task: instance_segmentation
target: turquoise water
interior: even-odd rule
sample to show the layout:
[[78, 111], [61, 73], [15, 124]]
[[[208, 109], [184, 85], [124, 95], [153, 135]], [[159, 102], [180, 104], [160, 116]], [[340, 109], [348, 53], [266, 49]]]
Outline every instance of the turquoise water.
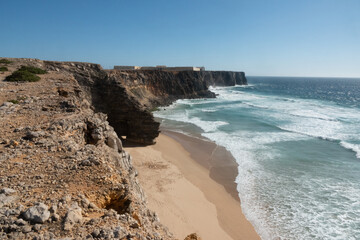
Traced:
[[249, 85], [211, 89], [219, 96], [215, 99], [179, 100], [174, 104], [155, 113], [156, 117], [162, 118], [163, 125], [189, 134], [196, 132], [227, 148], [233, 155], [238, 163], [239, 174], [236, 180], [244, 212], [263, 239], [360, 239], [360, 79], [248, 77]]

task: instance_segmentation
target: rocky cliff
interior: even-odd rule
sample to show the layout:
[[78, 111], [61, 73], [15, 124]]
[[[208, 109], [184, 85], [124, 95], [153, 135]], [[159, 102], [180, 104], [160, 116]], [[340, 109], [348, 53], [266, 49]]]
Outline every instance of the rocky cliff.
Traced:
[[138, 71], [129, 71], [111, 70], [108, 75], [121, 82], [126, 88], [129, 94], [132, 98], [136, 99], [146, 108], [151, 110], [155, 107], [167, 105], [178, 99], [205, 98], [214, 98], [215, 94], [208, 90], [209, 83], [205, 81], [203, 76], [200, 72], [186, 71], [177, 72], [155, 71], [148, 70]]
[[241, 85], [245, 85], [247, 84], [247, 80], [244, 72], [223, 71], [203, 71], [205, 72], [201, 72], [205, 81], [208, 85], [217, 86], [228, 86]]
[[44, 62], [46, 69], [62, 73], [74, 79], [85, 93], [84, 97], [90, 102], [95, 112], [107, 113], [109, 124], [113, 126], [119, 137], [128, 142], [143, 144], [152, 144], [159, 133], [159, 123], [154, 120], [150, 111], [135, 98], [132, 95], [120, 79], [113, 76], [96, 64], [82, 63]]
[[203, 98], [214, 98], [215, 94], [208, 90], [209, 85], [218, 86], [233, 86], [236, 84], [246, 84], [246, 79], [243, 72], [208, 71], [200, 72], [188, 71], [174, 72], [143, 70], [145, 71], [139, 71], [104, 70], [97, 64], [66, 62], [56, 62], [46, 61], [44, 63], [46, 68], [51, 71], [55, 71], [70, 75], [75, 79], [86, 94], [86, 98], [90, 101], [96, 112], [102, 112], [107, 114], [110, 125], [113, 126], [118, 135], [127, 143], [148, 144], [153, 144], [155, 139], [159, 133], [159, 123], [154, 120], [150, 111], [159, 106], [169, 105], [174, 101], [178, 99]]
[[[137, 173], [131, 162], [131, 156], [122, 149], [123, 140], [144, 144], [152, 144], [159, 132], [159, 123], [155, 122], [149, 109], [166, 104], [180, 98], [215, 97], [207, 88], [213, 84], [232, 84], [237, 83], [238, 74], [199, 72], [170, 72], [148, 71], [136, 72], [104, 70], [98, 64], [42, 61], [33, 59], [9, 59], [4, 72], [0, 73], [0, 235], [0, 239], [57, 239], [65, 237], [72, 239], [173, 239], [172, 235], [159, 221], [156, 215], [147, 208], [144, 194], [137, 181]], [[32, 66], [47, 70], [38, 82], [5, 82], [5, 78], [22, 66]]]
[[[79, 83], [81, 78], [74, 79], [74, 72], [62, 70], [50, 70], [37, 82], [7, 82], [3, 79], [22, 65], [33, 66], [44, 69], [48, 68], [48, 64], [42, 61], [29, 59], [11, 59], [12, 63], [7, 65], [8, 71], [0, 75], [0, 230], [0, 239], [58, 239], [66, 237], [70, 239], [173, 239], [172, 235], [159, 221], [156, 215], [147, 208], [144, 194], [137, 180], [137, 173], [131, 162], [131, 156], [122, 149], [122, 143], [114, 129], [108, 123], [106, 114], [95, 111], [91, 101], [101, 101], [100, 99], [94, 100], [88, 94], [93, 90]], [[97, 65], [89, 65], [87, 70], [89, 75], [82, 74], [84, 78], [96, 73], [99, 78], [107, 75], [97, 71]], [[87, 78], [90, 87], [93, 83]]]
[[149, 110], [155, 107], [167, 105], [178, 99], [207, 98], [214, 98], [216, 95], [208, 90], [208, 86], [231, 86], [248, 84], [243, 72], [211, 71], [204, 71], [200, 72], [190, 71], [171, 72], [163, 71], [152, 71], [148, 70], [140, 71], [130, 71], [110, 70], [109, 74], [123, 83], [126, 87], [130, 95], [136, 99]]

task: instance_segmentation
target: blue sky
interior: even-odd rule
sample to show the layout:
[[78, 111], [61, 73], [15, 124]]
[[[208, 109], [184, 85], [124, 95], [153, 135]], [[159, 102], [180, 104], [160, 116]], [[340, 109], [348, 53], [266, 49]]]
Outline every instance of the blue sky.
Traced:
[[212, 70], [237, 70], [245, 71], [247, 75], [349, 77], [360, 77], [360, 0], [250, 0], [246, 1], [236, 0], [184, 0], [180, 1], [170, 0], [118, 1], [72, 0], [52, 1], [44, 0], [2, 1], [0, 11], [1, 30], [0, 35], [0, 57], [28, 57], [49, 60], [74, 61], [85, 61], [99, 63], [106, 68], [110, 68], [114, 65], [134, 65], [203, 66]]

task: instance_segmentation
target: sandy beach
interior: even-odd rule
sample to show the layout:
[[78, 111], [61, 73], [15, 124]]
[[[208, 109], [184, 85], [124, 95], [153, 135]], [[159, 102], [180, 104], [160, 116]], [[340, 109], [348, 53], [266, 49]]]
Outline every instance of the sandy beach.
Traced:
[[229, 152], [214, 143], [187, 136], [182, 134], [169, 131], [162, 131], [155, 145], [144, 147], [137, 147], [125, 148], [133, 156], [133, 162], [139, 173], [139, 179], [147, 196], [149, 208], [157, 213], [162, 223], [168, 227], [170, 231], [174, 233], [176, 238], [183, 239], [189, 234], [196, 231], [204, 240], [219, 239], [260, 239], [253, 227], [247, 220], [242, 212], [234, 181], [237, 174], [237, 165]]

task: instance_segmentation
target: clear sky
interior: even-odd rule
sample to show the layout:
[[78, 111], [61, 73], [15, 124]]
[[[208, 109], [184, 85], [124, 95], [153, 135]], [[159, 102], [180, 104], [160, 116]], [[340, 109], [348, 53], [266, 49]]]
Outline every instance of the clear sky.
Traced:
[[203, 66], [212, 70], [243, 70], [248, 75], [348, 77], [360, 77], [360, 0], [200, 0], [102, 0], [63, 0], [59, 1], [43, 0], [2, 0], [0, 6], [0, 57], [25, 57], [49, 60], [74, 61], [85, 61], [99, 63], [106, 68], [110, 68], [114, 65], [134, 65]]

